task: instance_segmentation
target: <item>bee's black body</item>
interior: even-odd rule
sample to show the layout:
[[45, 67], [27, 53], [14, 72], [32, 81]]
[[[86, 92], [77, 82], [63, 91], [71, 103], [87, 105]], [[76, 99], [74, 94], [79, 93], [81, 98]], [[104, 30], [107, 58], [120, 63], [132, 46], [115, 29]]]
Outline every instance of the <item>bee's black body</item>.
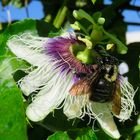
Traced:
[[[98, 73], [96, 77], [92, 83], [91, 86], [91, 91], [90, 100], [97, 102], [107, 102], [112, 100], [113, 96], [116, 86], [116, 85], [115, 81], [110, 81], [110, 79], [114, 74], [115, 73], [114, 68], [114, 64], [115, 66], [117, 62], [116, 58], [112, 57], [103, 57], [105, 58], [98, 59], [99, 66], [98, 71]], [[108, 75], [108, 79], [105, 78], [105, 75]], [[108, 65], [108, 69], [107, 67]]]
[[90, 100], [97, 102], [103, 102], [101, 103], [111, 101], [113, 97], [113, 95], [115, 88], [115, 82], [109, 82], [109, 81], [105, 79], [103, 75], [99, 75], [98, 78], [97, 77], [93, 83], [92, 83], [91, 87], [91, 91]]

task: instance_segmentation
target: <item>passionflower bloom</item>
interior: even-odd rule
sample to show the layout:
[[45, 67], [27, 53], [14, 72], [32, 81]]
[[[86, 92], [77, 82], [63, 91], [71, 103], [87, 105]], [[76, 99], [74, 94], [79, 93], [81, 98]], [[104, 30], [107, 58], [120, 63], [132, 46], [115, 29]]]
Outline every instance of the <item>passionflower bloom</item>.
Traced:
[[70, 119], [77, 118], [82, 118], [88, 114], [90, 119], [97, 119], [100, 125], [106, 133], [115, 138], [121, 137], [113, 119], [113, 115], [119, 118], [120, 121], [124, 121], [130, 118], [132, 112], [134, 107], [133, 99], [135, 92], [132, 86], [123, 76], [119, 75], [120, 88], [121, 92], [121, 109], [119, 115], [117, 115], [113, 112], [111, 108], [112, 104], [111, 101], [102, 103], [91, 101], [88, 93], [83, 94], [75, 95], [70, 94], [70, 90], [73, 85], [78, 79], [77, 74], [86, 73], [91, 73], [92, 71], [90, 68], [83, 64], [80, 60], [76, 59], [71, 47], [77, 46], [81, 46], [85, 45], [82, 41], [78, 40], [74, 33], [67, 33], [61, 36], [56, 37], [52, 38], [46, 38], [34, 36], [30, 33], [25, 33], [21, 35], [15, 35], [9, 39], [7, 44], [10, 49], [17, 57], [26, 61], [31, 64], [32, 70], [31, 68], [27, 75], [18, 81], [18, 83], [24, 95], [28, 96], [33, 93], [37, 93], [32, 98], [32, 102], [28, 106], [26, 112], [27, 117], [31, 120], [35, 122], [43, 120], [49, 113], [58, 108], [63, 107], [63, 111], [66, 116]]

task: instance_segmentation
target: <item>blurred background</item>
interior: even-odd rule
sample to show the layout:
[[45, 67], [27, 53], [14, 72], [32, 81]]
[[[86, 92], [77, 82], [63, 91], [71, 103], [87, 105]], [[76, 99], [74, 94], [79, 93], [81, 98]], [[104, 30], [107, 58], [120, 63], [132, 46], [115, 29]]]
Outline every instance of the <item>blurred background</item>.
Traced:
[[[120, 23], [122, 28], [123, 25], [123, 31], [125, 26], [127, 40], [127, 44], [131, 43], [132, 42], [136, 42], [140, 41], [140, 12], [140, 0], [97, 0], [95, 5], [94, 6], [90, 0], [75, 0], [77, 1], [71, 0], [72, 1], [64, 0], [57, 0], [59, 1], [53, 0], [1, 0], [0, 3], [0, 27], [1, 31], [4, 27], [3, 23], [4, 24], [8, 23], [9, 24], [14, 21], [26, 19], [25, 18], [39, 19], [38, 20], [42, 19], [47, 21], [48, 22], [52, 21], [56, 18], [57, 13], [61, 8], [65, 6], [67, 7], [66, 12], [67, 13], [64, 18], [65, 20], [67, 19], [71, 20], [71, 15], [69, 18], [68, 15], [75, 9], [83, 8], [87, 11], [94, 12], [100, 10], [106, 18], [108, 18], [106, 25], [108, 27], [118, 26]], [[121, 27], [120, 30], [122, 29]]]

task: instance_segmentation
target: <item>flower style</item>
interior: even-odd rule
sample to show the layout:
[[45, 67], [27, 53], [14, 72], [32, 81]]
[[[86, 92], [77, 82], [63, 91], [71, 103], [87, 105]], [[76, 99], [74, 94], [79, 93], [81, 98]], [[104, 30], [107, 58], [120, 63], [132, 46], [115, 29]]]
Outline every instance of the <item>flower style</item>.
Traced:
[[18, 36], [16, 35], [9, 39], [7, 44], [11, 51], [19, 58], [23, 59], [29, 63], [33, 66], [33, 70], [29, 72], [26, 76], [21, 79], [18, 83], [21, 89], [26, 96], [30, 96], [33, 92], [37, 92], [35, 96], [32, 99], [32, 103], [27, 107], [26, 114], [29, 119], [36, 122], [44, 119], [49, 113], [58, 108], [63, 107], [63, 111], [66, 116], [70, 119], [77, 118], [83, 118], [83, 116], [88, 115], [90, 119], [96, 118], [100, 125], [106, 133], [115, 138], [119, 138], [120, 134], [117, 128], [113, 119], [113, 115], [117, 117], [122, 121], [129, 119], [134, 108], [134, 104], [133, 99], [135, 92], [133, 88], [123, 76], [119, 75], [120, 86], [121, 94], [121, 110], [119, 115], [116, 115], [111, 109], [112, 103], [110, 102], [101, 103], [92, 101], [89, 98], [89, 93], [74, 95], [70, 94], [70, 90], [73, 85], [78, 79], [75, 73], [91, 73], [91, 69], [81, 63], [74, 55], [71, 49], [72, 46], [81, 45], [82, 47], [83, 42], [79, 41], [76, 37], [74, 33], [67, 33], [61, 36], [56, 37], [52, 38], [46, 38], [34, 36], [30, 33], [25, 33]]

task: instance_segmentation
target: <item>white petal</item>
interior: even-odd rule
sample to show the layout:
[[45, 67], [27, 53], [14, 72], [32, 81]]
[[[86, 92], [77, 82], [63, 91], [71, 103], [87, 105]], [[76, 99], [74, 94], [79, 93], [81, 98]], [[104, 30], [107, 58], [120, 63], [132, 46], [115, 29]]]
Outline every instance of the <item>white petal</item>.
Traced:
[[109, 107], [107, 103], [95, 103], [95, 101], [92, 105], [92, 108], [93, 112], [97, 115], [95, 116], [98, 121], [100, 125], [107, 134], [116, 139], [119, 139], [120, 138], [120, 134], [113, 119], [113, 117], [110, 111]]
[[44, 63], [44, 66], [41, 66], [37, 68], [31, 72], [26, 76], [23, 78], [18, 82], [21, 89], [26, 96], [30, 95], [30, 93], [34, 92], [34, 91], [42, 89], [43, 86], [48, 85], [48, 81], [52, 79], [51, 78], [55, 75], [55, 71], [52, 70], [54, 69], [52, 64], [47, 64], [47, 61], [45, 65]]
[[70, 119], [77, 118], [82, 118], [82, 116], [86, 115], [84, 114], [83, 113], [82, 108], [83, 108], [85, 107], [87, 102], [88, 102], [88, 96], [86, 95], [82, 95], [76, 96], [68, 95], [68, 96], [65, 101], [65, 104], [63, 110], [64, 114]]
[[[19, 58], [23, 59], [29, 63], [35, 66], [39, 66], [46, 61], [47, 61], [46, 55], [45, 54], [40, 52], [39, 47], [40, 49], [42, 48], [43, 50], [43, 45], [45, 41], [44, 37], [42, 41], [41, 39], [39, 40], [38, 38], [41, 38], [39, 37], [34, 37], [37, 38], [36, 41], [35, 39], [33, 40], [30, 38], [25, 34], [25, 37], [24, 35], [20, 36], [15, 36], [8, 40], [7, 44], [11, 51]], [[38, 44], [37, 42], [38, 40]]]
[[121, 111], [119, 115], [115, 117], [117, 117], [121, 120], [119, 121], [124, 121], [130, 118], [131, 116], [131, 112], [132, 114], [133, 109], [135, 109], [134, 99], [133, 101], [133, 99], [135, 94], [137, 90], [134, 90], [132, 85], [127, 81], [129, 80], [127, 80], [122, 76], [120, 76], [119, 79], [120, 83], [121, 95]]
[[27, 108], [26, 113], [29, 119], [36, 122], [37, 121], [39, 121], [45, 118], [48, 114], [59, 106], [69, 93], [70, 88], [72, 85], [72, 77], [71, 75], [66, 77], [65, 73], [63, 76], [58, 73], [51, 79], [53, 79], [52, 83], [49, 84], [44, 87], [44, 89], [39, 92], [36, 98]]

